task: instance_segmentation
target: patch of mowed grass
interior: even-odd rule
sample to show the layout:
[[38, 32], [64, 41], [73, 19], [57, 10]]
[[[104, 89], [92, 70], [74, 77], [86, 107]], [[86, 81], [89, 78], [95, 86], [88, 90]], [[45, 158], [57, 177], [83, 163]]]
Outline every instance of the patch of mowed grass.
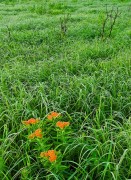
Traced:
[[[0, 53], [1, 57], [0, 80], [0, 128], [1, 132], [0, 141], [1, 145], [0, 152], [0, 179], [7, 179], [86, 179], [130, 179], [131, 175], [131, 119], [130, 114], [131, 98], [130, 89], [131, 85], [130, 72], [130, 39], [131, 35], [130, 28], [130, 5], [129, 1], [122, 1], [114, 0], [108, 2], [109, 8], [118, 6], [121, 12], [120, 16], [117, 20], [110, 39], [107, 37], [108, 33], [108, 26], [106, 30], [105, 39], [101, 39], [101, 33], [102, 23], [105, 17], [105, 5], [107, 1], [85, 1], [71, 0], [64, 2], [50, 0], [52, 1], [33, 1], [29, 2], [19, 1], [3, 1], [0, 5], [1, 14], [0, 19]], [[62, 121], [70, 121], [69, 129], [65, 129], [65, 139], [61, 134], [55, 135], [58, 133], [55, 125], [56, 121], [48, 122], [46, 116], [51, 111], [56, 111], [62, 114]], [[44, 151], [55, 148], [58, 158], [55, 163], [50, 163], [45, 160], [40, 158], [40, 152]], [[70, 12], [70, 17], [67, 25], [68, 29], [64, 36], [61, 36], [60, 18], [64, 18]], [[24, 127], [20, 122], [33, 117], [40, 119], [40, 124], [32, 126], [29, 128]], [[29, 140], [28, 136], [38, 128], [42, 128], [44, 138]], [[41, 8], [47, 7], [46, 11], [41, 12]], [[47, 6], [42, 6], [44, 2]]]

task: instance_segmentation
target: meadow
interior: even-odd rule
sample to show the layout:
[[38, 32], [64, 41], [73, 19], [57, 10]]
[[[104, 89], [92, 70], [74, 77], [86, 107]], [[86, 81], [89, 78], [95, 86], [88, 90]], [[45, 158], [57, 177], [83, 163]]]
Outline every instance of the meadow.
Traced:
[[131, 4], [130, 0], [33, 0], [0, 0], [0, 180], [60, 180], [127, 180], [131, 179]]

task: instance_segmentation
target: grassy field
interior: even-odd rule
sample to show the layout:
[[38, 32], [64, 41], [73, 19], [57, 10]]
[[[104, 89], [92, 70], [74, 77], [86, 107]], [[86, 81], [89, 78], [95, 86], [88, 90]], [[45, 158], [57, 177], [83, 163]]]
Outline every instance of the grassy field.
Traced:
[[[56, 0], [0, 0], [0, 180], [12, 180], [16, 179], [27, 180], [89, 180], [127, 180], [131, 179], [131, 73], [130, 69], [131, 65], [131, 5], [130, 0], [68, 0], [64, 1]], [[113, 17], [108, 19], [103, 33], [103, 27], [106, 16], [106, 6], [108, 11]], [[40, 119], [37, 123], [32, 125], [25, 125], [30, 118]], [[60, 113], [59, 116], [50, 120], [49, 116], [52, 111]], [[111, 26], [118, 7], [118, 16], [110, 34]], [[51, 156], [43, 153], [49, 153], [49, 149], [56, 155], [52, 155], [55, 160], [50, 161]], [[69, 122], [63, 127], [57, 125], [58, 121]], [[35, 133], [39, 128], [39, 133]]]

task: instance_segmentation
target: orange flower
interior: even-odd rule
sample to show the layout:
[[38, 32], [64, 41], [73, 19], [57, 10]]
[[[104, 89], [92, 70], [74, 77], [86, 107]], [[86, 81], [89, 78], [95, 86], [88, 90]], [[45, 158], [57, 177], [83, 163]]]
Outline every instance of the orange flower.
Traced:
[[29, 122], [27, 121], [23, 121], [21, 122], [25, 125], [29, 125]]
[[42, 130], [41, 129], [37, 129], [34, 133], [30, 134], [28, 138], [31, 139], [36, 138], [34, 137], [42, 138]]
[[42, 130], [41, 129], [37, 129], [34, 133], [36, 137], [42, 138]]
[[51, 114], [53, 117], [57, 117], [61, 114], [56, 112], [55, 112], [51, 112]]
[[54, 112], [52, 112], [47, 116], [48, 120], [52, 120], [60, 116], [62, 114], [52, 111]]
[[48, 158], [50, 162], [54, 162], [57, 158], [55, 151], [56, 150], [49, 150], [46, 152], [41, 152], [40, 157], [47, 157]]
[[34, 133], [31, 134], [27, 137], [30, 139], [34, 139], [35, 135]]
[[32, 118], [26, 121], [22, 121], [23, 124], [26, 125], [35, 124], [39, 122], [39, 120], [37, 119]]
[[49, 115], [47, 116], [48, 120], [52, 120], [53, 119], [52, 115]]
[[49, 161], [52, 162], [56, 160], [57, 158], [57, 157], [54, 150], [49, 150], [48, 153], [49, 157]]
[[57, 156], [55, 155], [53, 155], [49, 157], [49, 161], [52, 162], [54, 162], [57, 158]]
[[61, 129], [66, 128], [64, 127], [71, 125], [69, 124], [71, 123], [67, 122], [58, 121], [56, 124], [56, 126], [60, 128]]
[[48, 157], [48, 153], [46, 152], [41, 152], [40, 155], [40, 157]]

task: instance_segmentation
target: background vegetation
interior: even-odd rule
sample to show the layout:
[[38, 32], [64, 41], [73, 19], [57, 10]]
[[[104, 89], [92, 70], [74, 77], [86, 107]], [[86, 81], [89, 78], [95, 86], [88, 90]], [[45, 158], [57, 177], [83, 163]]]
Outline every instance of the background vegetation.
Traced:
[[[130, 67], [131, 53], [130, 49], [131, 37], [131, 5], [130, 0], [68, 0], [64, 1], [56, 0], [39, 0], [35, 1], [19, 0], [0, 0], [0, 147], [0, 176], [2, 180], [19, 179], [28, 180], [51, 179], [67, 179], [71, 180], [102, 179], [126, 180], [131, 179], [131, 119], [130, 115], [131, 105], [131, 80]], [[21, 121], [32, 117], [41, 119], [42, 122], [46, 121], [46, 115], [51, 111], [56, 111], [62, 113], [66, 121], [70, 121], [69, 137], [63, 147], [63, 141], [55, 148], [61, 151], [62, 155], [61, 163], [57, 170], [51, 166], [45, 167], [39, 157], [39, 152], [35, 149], [38, 142], [31, 143], [27, 138], [27, 129], [22, 126]], [[118, 6], [120, 14], [117, 18], [110, 38], [109, 34], [111, 19], [107, 22], [103, 38], [101, 34], [104, 21], [106, 17], [106, 5], [109, 11], [115, 11]], [[50, 144], [52, 147], [55, 140], [52, 133]], [[45, 131], [50, 134], [50, 126]]]

